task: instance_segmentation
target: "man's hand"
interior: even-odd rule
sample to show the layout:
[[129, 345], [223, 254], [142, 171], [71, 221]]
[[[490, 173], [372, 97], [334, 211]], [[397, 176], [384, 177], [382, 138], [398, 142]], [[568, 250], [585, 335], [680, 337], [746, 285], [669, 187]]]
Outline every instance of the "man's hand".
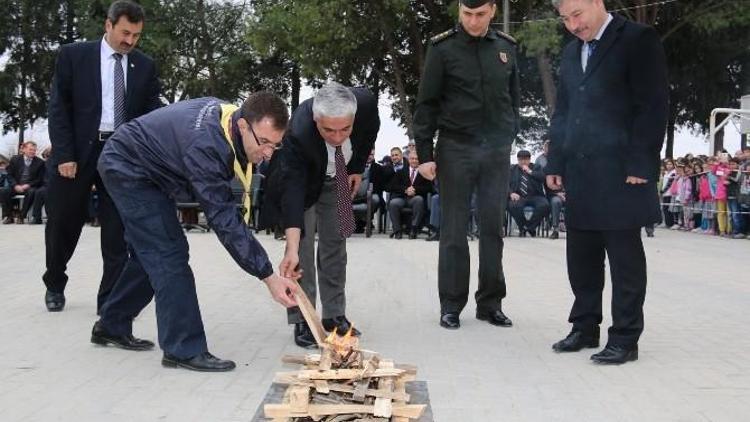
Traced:
[[20, 194], [25, 192], [24, 185], [16, 185], [15, 184], [14, 189], [15, 192]]
[[409, 186], [405, 191], [405, 194], [410, 197], [415, 196], [416, 192], [413, 186]]
[[553, 190], [561, 190], [562, 188], [563, 181], [562, 180], [562, 176], [556, 175], [547, 175], [546, 178], [546, 183], [549, 188]]
[[292, 279], [297, 280], [301, 277], [301, 270], [298, 269], [299, 263], [299, 256], [297, 252], [291, 251], [287, 251], [284, 256], [284, 257], [279, 265], [279, 272], [281, 276]]
[[531, 168], [527, 165], [523, 165], [522, 167], [521, 165], [521, 169], [526, 173], [531, 173]]
[[298, 280], [302, 275], [302, 271], [298, 269], [299, 263], [299, 254], [298, 252], [301, 233], [301, 229], [299, 228], [290, 227], [285, 230], [286, 242], [286, 248], [284, 257], [279, 265], [279, 272], [281, 276], [294, 280]]
[[514, 202], [519, 200], [520, 199], [520, 195], [516, 193], [511, 193], [510, 196], [511, 201], [513, 201]]
[[360, 185], [362, 181], [362, 175], [360, 174], [353, 174], [348, 176], [348, 180], [349, 186], [351, 190], [351, 195], [352, 199], [354, 198], [359, 189]]
[[628, 176], [626, 179], [625, 183], [630, 184], [643, 184], [647, 183], [648, 180], [632, 176]]
[[564, 192], [559, 192], [555, 194], [564, 201], [566, 200], [566, 197]]
[[436, 163], [433, 161], [420, 164], [418, 168], [418, 172], [422, 175], [422, 177], [430, 181], [434, 180], [436, 176]]
[[298, 306], [294, 296], [299, 286], [296, 282], [278, 275], [275, 273], [263, 280], [270, 292], [273, 299], [287, 308]]
[[77, 171], [77, 162], [67, 162], [66, 163], [62, 163], [58, 165], [59, 174], [63, 177], [72, 179], [75, 178]]

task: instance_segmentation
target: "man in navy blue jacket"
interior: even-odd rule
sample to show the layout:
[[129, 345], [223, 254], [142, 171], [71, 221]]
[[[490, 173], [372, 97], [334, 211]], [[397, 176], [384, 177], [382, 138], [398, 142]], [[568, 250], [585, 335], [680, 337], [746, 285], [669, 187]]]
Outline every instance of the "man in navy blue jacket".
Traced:
[[[129, 254], [124, 270], [101, 310], [101, 318], [93, 327], [91, 342], [104, 345], [111, 344], [128, 350], [147, 350], [155, 345], [149, 341], [137, 339], [132, 334], [132, 320], [155, 297], [159, 343], [164, 352], [163, 365], [201, 371], [228, 371], [235, 367], [234, 362], [217, 358], [209, 353], [197, 299], [193, 274], [188, 262], [188, 244], [176, 215], [175, 202], [192, 194], [201, 205], [210, 226], [233, 258], [245, 271], [265, 282], [275, 300], [287, 307], [297, 305], [293, 297], [298, 284], [276, 274], [264, 249], [252, 234], [236, 205], [230, 183], [235, 176], [242, 180], [247, 194], [253, 165], [270, 158], [281, 142], [288, 119], [288, 112], [282, 100], [272, 93], [263, 92], [250, 95], [240, 108], [213, 98], [201, 98], [173, 104], [125, 124], [110, 137], [99, 159], [98, 170], [122, 217]], [[292, 273], [290, 278], [299, 278], [299, 273]]]

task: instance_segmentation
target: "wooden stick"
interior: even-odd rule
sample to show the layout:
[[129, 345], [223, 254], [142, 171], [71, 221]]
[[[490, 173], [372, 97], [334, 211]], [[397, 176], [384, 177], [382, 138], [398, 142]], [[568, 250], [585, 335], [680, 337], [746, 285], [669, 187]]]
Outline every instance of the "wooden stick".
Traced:
[[[374, 405], [359, 405], [351, 404], [329, 405], [325, 404], [321, 405], [315, 404], [310, 404], [307, 413], [301, 412], [294, 412], [289, 404], [266, 404], [264, 407], [265, 418], [301, 417], [317, 417], [342, 414], [373, 414], [374, 410]], [[424, 412], [426, 405], [394, 405], [392, 411], [393, 416], [409, 418], [410, 419], [418, 419]]]
[[[358, 369], [342, 369], [338, 370], [332, 369], [330, 370], [301, 370], [294, 372], [280, 372], [276, 374], [279, 379], [283, 379], [288, 376], [295, 377], [301, 380], [314, 380], [318, 379], [325, 380], [349, 380], [361, 378], [363, 371]], [[404, 375], [404, 371], [399, 369], [378, 369], [373, 371], [368, 376], [372, 378], [383, 377], [398, 377]]]
[[304, 318], [311, 330], [318, 345], [322, 347], [326, 336], [323, 326], [314, 306], [310, 301], [303, 289], [300, 285], [296, 291], [295, 298], [302, 314]]
[[[399, 391], [397, 388], [396, 391], [388, 391], [381, 389], [366, 389], [365, 395], [371, 397], [380, 397], [392, 399], [397, 401], [408, 402], [411, 397], [404, 391]], [[306, 380], [301, 380], [297, 378], [288, 376], [280, 377], [277, 375], [273, 382], [278, 384], [289, 385], [295, 385], [304, 386], [310, 388], [314, 388], [315, 386], [314, 382]], [[328, 386], [330, 391], [340, 392], [344, 393], [353, 394], [356, 389], [350, 385], [338, 383], [328, 382]], [[398, 381], [402, 378], [396, 378], [396, 385], [398, 385]]]

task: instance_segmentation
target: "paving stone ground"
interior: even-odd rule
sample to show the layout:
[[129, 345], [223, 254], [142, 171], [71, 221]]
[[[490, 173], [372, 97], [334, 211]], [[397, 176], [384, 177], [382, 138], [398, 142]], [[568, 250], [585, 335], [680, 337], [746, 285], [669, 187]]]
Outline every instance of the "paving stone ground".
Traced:
[[[355, 237], [349, 241], [348, 316], [364, 333], [361, 344], [399, 362], [419, 365], [419, 379], [427, 381], [436, 421], [750, 421], [750, 274], [750, 242], [659, 230], [655, 239], [644, 239], [649, 262], [649, 284], [645, 310], [646, 328], [640, 344], [640, 361], [617, 367], [599, 367], [589, 362], [590, 351], [558, 356], [549, 347], [570, 330], [566, 320], [572, 298], [566, 276], [564, 240], [507, 238], [504, 262], [509, 292], [503, 308], [516, 324], [511, 329], [497, 328], [474, 319], [475, 306], [470, 302], [462, 315], [462, 329], [450, 332], [439, 327], [436, 278], [437, 244], [430, 241]], [[133, 352], [94, 346], [88, 340], [95, 317], [95, 299], [101, 268], [98, 243], [99, 229], [86, 227], [70, 267], [66, 309], [61, 313], [47, 313], [43, 303], [44, 289], [40, 278], [44, 267], [43, 226], [0, 226], [0, 421], [250, 421], [277, 371], [284, 369], [278, 358], [284, 354], [304, 352], [295, 346], [282, 308], [271, 300], [264, 286], [237, 268], [213, 234], [188, 233], [201, 308], [211, 351], [218, 356], [235, 360], [239, 367], [231, 373], [207, 374], [160, 367], [161, 351]], [[149, 339], [157, 339], [153, 304], [135, 322], [134, 335]], [[275, 263], [281, 258], [283, 244], [266, 235], [259, 236]], [[472, 289], [476, 289], [476, 265], [473, 261]], [[477, 242], [471, 242], [472, 258], [477, 256]]]

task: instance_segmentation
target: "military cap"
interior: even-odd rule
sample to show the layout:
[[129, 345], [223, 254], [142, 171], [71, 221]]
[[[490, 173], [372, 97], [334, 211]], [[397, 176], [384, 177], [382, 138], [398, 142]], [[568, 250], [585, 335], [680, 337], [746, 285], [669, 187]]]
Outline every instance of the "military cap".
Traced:
[[494, 0], [460, 0], [460, 3], [466, 7], [470, 8], [471, 9], [477, 8], [487, 3], [494, 3]]

